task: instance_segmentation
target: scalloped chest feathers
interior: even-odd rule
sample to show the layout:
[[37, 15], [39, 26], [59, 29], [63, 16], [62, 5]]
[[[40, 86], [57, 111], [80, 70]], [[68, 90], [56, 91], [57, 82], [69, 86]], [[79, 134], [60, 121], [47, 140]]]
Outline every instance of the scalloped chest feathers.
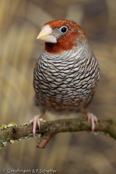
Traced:
[[81, 46], [77, 48], [77, 47], [69, 51], [65, 51], [59, 55], [55, 55], [49, 54], [45, 51], [42, 53], [36, 64], [36, 66], [34, 70], [34, 85], [36, 101], [37, 105], [44, 108], [48, 110], [57, 111], [73, 111], [77, 110], [82, 107], [84, 107], [88, 104], [92, 97], [94, 93], [98, 83], [100, 75], [99, 72], [99, 67], [96, 59], [89, 45], [85, 44], [86, 45]]

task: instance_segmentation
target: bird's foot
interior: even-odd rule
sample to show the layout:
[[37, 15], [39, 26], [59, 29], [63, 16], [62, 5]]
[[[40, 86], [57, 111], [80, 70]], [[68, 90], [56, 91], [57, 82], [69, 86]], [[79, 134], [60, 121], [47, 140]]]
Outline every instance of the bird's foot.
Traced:
[[91, 125], [92, 133], [94, 131], [95, 127], [95, 123], [97, 123], [97, 117], [92, 113], [89, 112], [85, 115], [87, 115], [88, 121], [91, 121]]
[[34, 117], [34, 118], [29, 121], [29, 124], [33, 123], [33, 135], [35, 138], [36, 129], [38, 126], [40, 130], [40, 120], [39, 120], [43, 115], [44, 114], [39, 114], [35, 116]]

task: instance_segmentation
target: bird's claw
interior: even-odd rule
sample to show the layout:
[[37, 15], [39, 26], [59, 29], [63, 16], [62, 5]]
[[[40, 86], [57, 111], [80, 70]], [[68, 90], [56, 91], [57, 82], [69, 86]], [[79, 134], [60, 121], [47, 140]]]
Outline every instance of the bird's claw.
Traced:
[[34, 118], [29, 121], [29, 124], [33, 123], [33, 136], [35, 137], [36, 130], [37, 126], [38, 126], [40, 130], [40, 119], [39, 121], [40, 115], [36, 115]]
[[91, 123], [91, 127], [93, 132], [95, 128], [95, 123], [97, 123], [97, 121], [98, 121], [96, 116], [93, 114], [89, 112], [87, 114], [88, 122], [90, 119]]

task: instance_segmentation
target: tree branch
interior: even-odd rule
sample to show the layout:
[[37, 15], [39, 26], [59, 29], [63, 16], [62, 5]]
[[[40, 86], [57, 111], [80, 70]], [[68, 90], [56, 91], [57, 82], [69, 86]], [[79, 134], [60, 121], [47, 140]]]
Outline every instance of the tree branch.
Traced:
[[[74, 132], [87, 131], [91, 131], [91, 127], [90, 122], [88, 122], [85, 118], [81, 117], [79, 118], [67, 119], [63, 119], [52, 121], [45, 121], [47, 122], [41, 120], [41, 127], [40, 131], [37, 127], [36, 133], [36, 137], [40, 137], [41, 136], [40, 142], [39, 142], [37, 147], [44, 148], [48, 142], [55, 134], [63, 132]], [[28, 125], [29, 124], [20, 125], [18, 126], [13, 123], [11, 123], [7, 125], [3, 125], [0, 129], [0, 147], [1, 147], [5, 146], [7, 142], [13, 143], [15, 141], [13, 140], [28, 139], [32, 137], [33, 137], [32, 130], [32, 124]], [[97, 123], [95, 128], [95, 132], [102, 132], [105, 134], [109, 134], [112, 138], [116, 139], [116, 121], [114, 121], [111, 119], [98, 119], [98, 123]]]

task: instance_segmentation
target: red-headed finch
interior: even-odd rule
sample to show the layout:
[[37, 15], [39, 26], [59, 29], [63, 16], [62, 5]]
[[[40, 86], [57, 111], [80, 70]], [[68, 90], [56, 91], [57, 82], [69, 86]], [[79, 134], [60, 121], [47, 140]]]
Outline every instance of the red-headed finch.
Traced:
[[86, 35], [80, 26], [72, 20], [67, 20], [62, 19], [58, 20], [51, 21], [45, 24], [42, 28], [37, 38], [45, 42], [45, 48], [43, 52], [40, 56], [36, 64], [34, 71], [34, 78], [35, 100], [40, 109], [40, 114], [34, 117], [29, 123], [33, 123], [33, 134], [35, 137], [36, 128], [38, 125], [40, 129], [40, 123], [39, 118], [43, 116], [46, 110], [54, 111], [60, 114], [62, 112], [72, 112], [79, 111], [85, 113], [89, 120], [91, 120], [92, 129], [93, 131], [95, 126], [94, 124], [97, 120], [96, 116], [89, 112], [85, 110], [87, 106], [90, 102], [96, 89], [100, 76], [99, 68], [98, 63], [94, 55], [90, 45], [88, 42]]

